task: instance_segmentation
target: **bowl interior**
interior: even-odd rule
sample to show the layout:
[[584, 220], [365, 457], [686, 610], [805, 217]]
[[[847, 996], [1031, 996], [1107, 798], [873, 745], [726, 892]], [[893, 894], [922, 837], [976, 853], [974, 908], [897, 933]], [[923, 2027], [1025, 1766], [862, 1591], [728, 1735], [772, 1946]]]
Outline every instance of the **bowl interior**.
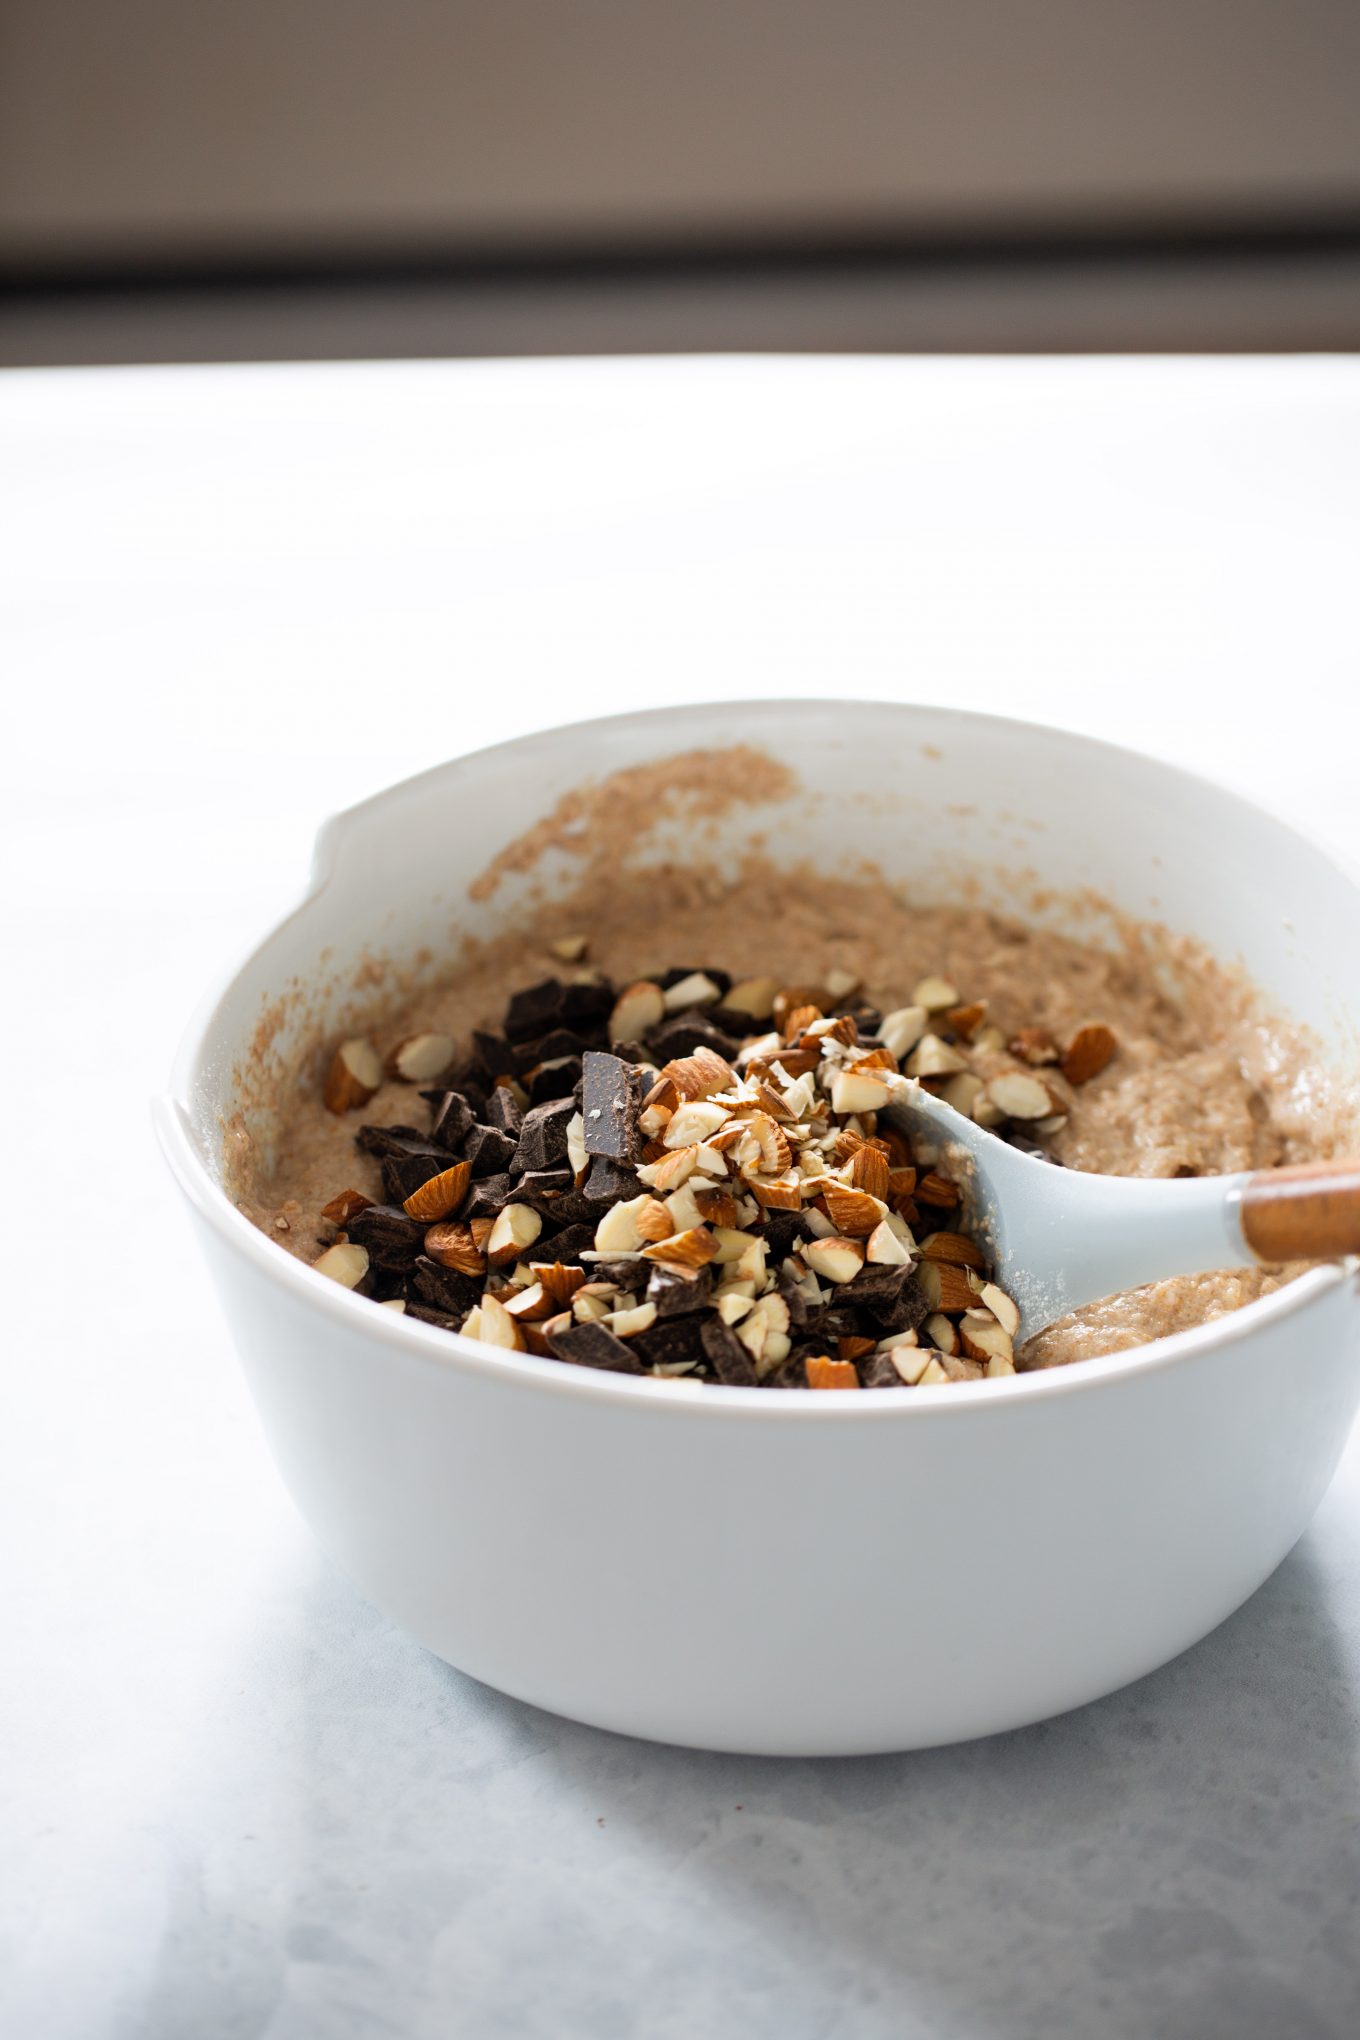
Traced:
[[542, 854], [513, 859], [492, 888], [476, 883], [496, 857], [554, 811], [570, 789], [686, 754], [751, 747], [785, 769], [782, 787], [714, 813], [681, 798], [635, 828], [628, 863], [639, 873], [700, 843], [705, 858], [734, 865], [755, 837], [774, 861], [808, 859], [825, 872], [872, 862], [929, 904], [971, 899], [1090, 940], [1112, 940], [1112, 913], [1160, 922], [1246, 969], [1273, 1006], [1312, 1027], [1338, 1064], [1360, 1065], [1360, 886], [1322, 850], [1249, 802], [1178, 769], [1058, 730], [926, 707], [809, 701], [697, 706], [631, 715], [531, 736], [439, 767], [338, 817], [322, 830], [307, 899], [245, 962], [188, 1040], [174, 1082], [204, 1164], [219, 1173], [223, 1124], [240, 1111], [258, 1140], [272, 1137], [271, 1094], [305, 1067], [318, 1039], [363, 1026], [365, 1015], [392, 996], [393, 974], [434, 973], [462, 939], [496, 935], [545, 898], [569, 891], [577, 871], [570, 809]]

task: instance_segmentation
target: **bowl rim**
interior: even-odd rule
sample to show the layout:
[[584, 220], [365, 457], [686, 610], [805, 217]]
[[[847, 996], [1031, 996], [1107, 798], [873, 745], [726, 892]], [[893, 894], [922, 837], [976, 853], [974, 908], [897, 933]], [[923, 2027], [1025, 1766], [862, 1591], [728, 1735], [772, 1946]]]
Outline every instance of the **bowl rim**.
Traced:
[[236, 1253], [331, 1322], [370, 1335], [377, 1348], [450, 1374], [468, 1373], [550, 1394], [629, 1402], [661, 1410], [678, 1403], [722, 1422], [760, 1416], [771, 1422], [911, 1421], [1022, 1400], [1036, 1403], [1179, 1366], [1295, 1314], [1360, 1271], [1358, 1258], [1316, 1266], [1277, 1290], [1219, 1318], [1132, 1348], [1052, 1368], [983, 1381], [935, 1384], [929, 1395], [827, 1395], [810, 1389], [779, 1391], [609, 1372], [491, 1347], [384, 1307], [337, 1284], [272, 1241], [238, 1209], [201, 1154], [183, 1099], [210, 1025], [228, 988], [268, 942], [301, 913], [332, 876], [334, 847], [353, 820], [416, 786], [538, 739], [548, 741], [582, 730], [663, 722], [716, 709], [761, 718], [786, 710], [923, 712], [962, 724], [1037, 733], [1152, 768], [1239, 804], [1307, 846], [1360, 894], [1360, 869], [1296, 821], [1230, 784], [1143, 751], [1057, 724], [928, 702], [796, 696], [680, 703], [574, 720], [461, 753], [379, 790], [329, 818], [319, 828], [309, 881], [301, 898], [268, 928], [198, 1002], [175, 1053], [169, 1091], [152, 1099], [153, 1124], [168, 1165], [192, 1207]]

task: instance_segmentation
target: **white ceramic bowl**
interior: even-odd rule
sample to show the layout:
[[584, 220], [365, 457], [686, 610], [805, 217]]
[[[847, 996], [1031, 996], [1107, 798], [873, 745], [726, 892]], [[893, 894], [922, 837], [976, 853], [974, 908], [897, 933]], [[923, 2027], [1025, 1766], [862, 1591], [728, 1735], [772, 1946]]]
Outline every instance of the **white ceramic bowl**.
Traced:
[[1319, 849], [1242, 799], [1166, 766], [1056, 730], [926, 708], [796, 702], [662, 710], [538, 735], [444, 765], [341, 816], [322, 830], [307, 899], [252, 955], [192, 1030], [157, 1121], [167, 1156], [193, 1210], [276, 1460], [302, 1514], [362, 1592], [425, 1645], [476, 1678], [566, 1716], [644, 1737], [747, 1753], [895, 1751], [1004, 1730], [1083, 1703], [1145, 1673], [1200, 1638], [1258, 1588], [1306, 1527], [1337, 1464], [1360, 1393], [1360, 1291], [1354, 1267], [1326, 1267], [1227, 1320], [1128, 1354], [1027, 1378], [863, 1396], [668, 1386], [493, 1351], [383, 1310], [315, 1274], [253, 1229], [219, 1187], [220, 1118], [234, 1106], [232, 1074], [269, 999], [354, 961], [375, 937], [399, 957], [445, 940], [454, 908], [474, 934], [512, 914], [522, 881], [479, 907], [464, 892], [493, 849], [580, 780], [698, 746], [752, 741], [789, 764], [818, 795], [718, 825], [735, 842], [752, 829], [835, 864], [844, 854], [846, 814], [865, 820], [880, 864], [945, 901], [970, 869], [999, 906], [1022, 899], [1019, 869], [1065, 892], [1084, 885], [1241, 958], [1274, 1002], [1315, 1027], [1338, 1057], [1360, 1068], [1360, 887]]

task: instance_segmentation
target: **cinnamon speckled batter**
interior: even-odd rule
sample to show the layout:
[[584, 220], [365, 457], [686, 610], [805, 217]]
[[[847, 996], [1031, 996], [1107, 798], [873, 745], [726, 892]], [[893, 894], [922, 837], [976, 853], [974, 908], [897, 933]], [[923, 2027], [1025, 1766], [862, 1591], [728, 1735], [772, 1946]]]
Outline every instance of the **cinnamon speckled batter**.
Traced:
[[[731, 882], [702, 871], [668, 868], [633, 886], [593, 867], [570, 904], [540, 913], [534, 923], [467, 956], [446, 984], [384, 1014], [370, 1029], [380, 1051], [416, 1030], [437, 1029], [464, 1041], [474, 1025], [499, 1023], [510, 990], [563, 967], [546, 946], [552, 936], [576, 931], [590, 936], [589, 962], [622, 983], [682, 963], [813, 983], [835, 965], [863, 978], [866, 998], [884, 1010], [905, 1004], [920, 976], [941, 972], [969, 999], [983, 998], [1003, 1031], [1041, 1025], [1062, 1041], [1084, 1020], [1103, 1019], [1118, 1035], [1119, 1050], [1106, 1070], [1078, 1091], [1044, 1071], [1071, 1114], [1051, 1149], [1069, 1167], [1141, 1176], [1234, 1171], [1339, 1152], [1354, 1134], [1354, 1098], [1320, 1071], [1313, 1046], [1296, 1030], [1261, 1016], [1245, 985], [1186, 944], [1147, 929], [1127, 929], [1114, 952], [1009, 921], [976, 907], [919, 907], [906, 891], [869, 872], [853, 881], [753, 861]], [[310, 1260], [318, 1251], [320, 1207], [343, 1186], [380, 1196], [376, 1165], [352, 1145], [357, 1123], [422, 1122], [423, 1108], [410, 1086], [389, 1081], [359, 1115], [334, 1118], [312, 1090], [280, 1100], [279, 1163], [271, 1175], [240, 1125], [228, 1134], [228, 1179], [244, 1210], [286, 1248]], [[1175, 1279], [1086, 1308], [1039, 1336], [1022, 1355], [1021, 1366], [1046, 1367], [1136, 1345], [1237, 1308], [1298, 1271], [1253, 1270]]]

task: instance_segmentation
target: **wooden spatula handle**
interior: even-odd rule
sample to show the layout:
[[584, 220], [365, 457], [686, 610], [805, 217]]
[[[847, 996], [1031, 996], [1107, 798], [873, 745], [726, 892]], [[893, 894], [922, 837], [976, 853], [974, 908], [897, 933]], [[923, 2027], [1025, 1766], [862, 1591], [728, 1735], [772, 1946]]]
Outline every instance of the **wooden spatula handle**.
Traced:
[[1252, 1177], [1243, 1188], [1240, 1217], [1243, 1234], [1253, 1253], [1262, 1261], [1277, 1262], [1360, 1253], [1360, 1159], [1309, 1163], [1261, 1172]]

